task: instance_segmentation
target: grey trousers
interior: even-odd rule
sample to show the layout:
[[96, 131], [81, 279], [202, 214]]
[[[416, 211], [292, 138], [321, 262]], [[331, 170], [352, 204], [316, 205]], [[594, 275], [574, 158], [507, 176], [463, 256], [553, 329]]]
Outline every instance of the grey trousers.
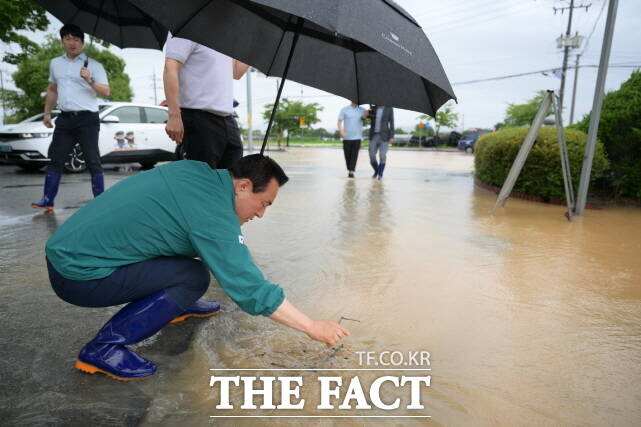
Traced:
[[[369, 148], [370, 164], [376, 164], [380, 163], [382, 164], [386, 163], [386, 156], [388, 149], [389, 142], [382, 140], [380, 134], [376, 133], [369, 143]], [[380, 162], [377, 162], [376, 153], [380, 150], [379, 156], [380, 158]]]

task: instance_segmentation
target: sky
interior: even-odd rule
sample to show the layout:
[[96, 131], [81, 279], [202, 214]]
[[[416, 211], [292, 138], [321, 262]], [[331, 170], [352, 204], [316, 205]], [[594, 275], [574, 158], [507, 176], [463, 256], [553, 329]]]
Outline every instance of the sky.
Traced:
[[[570, 5], [566, 0], [395, 0], [413, 16], [422, 27], [437, 53], [459, 101], [453, 108], [459, 116], [458, 131], [474, 127], [491, 128], [505, 118], [505, 110], [509, 103], [525, 103], [541, 89], [559, 90], [560, 80], [551, 73], [547, 76], [539, 74], [501, 80], [464, 84], [470, 81], [561, 67], [564, 52], [556, 47], [556, 38], [567, 31], [568, 11], [557, 10]], [[619, 0], [619, 4], [605, 91], [615, 90], [629, 77], [635, 66], [641, 67], [641, 0]], [[122, 49], [112, 46], [111, 50], [126, 61], [126, 71], [131, 79], [135, 102], [155, 103], [164, 99], [162, 84], [163, 52], [141, 49]], [[586, 37], [581, 48], [571, 52], [568, 63], [575, 64], [576, 53], [582, 53], [581, 65], [598, 65], [607, 13], [607, 0], [575, 0], [575, 5], [591, 5], [587, 8], [574, 9], [572, 31]], [[306, 102], [316, 102], [323, 106], [319, 123], [314, 126], [334, 131], [339, 110], [350, 101], [289, 80], [284, 86], [283, 97]], [[252, 103], [254, 128], [265, 129], [267, 124], [262, 118], [263, 107], [275, 99], [278, 80], [255, 72], [252, 76]], [[575, 122], [592, 109], [597, 72], [596, 66], [579, 69], [577, 86]], [[241, 103], [237, 110], [241, 124], [247, 126], [247, 84], [244, 78], [234, 82], [234, 96]], [[396, 126], [409, 130], [417, 124], [420, 113], [395, 109]], [[568, 123], [574, 75], [574, 70], [568, 70], [565, 91], [564, 123]], [[62, 24], [51, 16], [50, 32], [57, 32]], [[3, 71], [12, 71], [11, 65], [2, 64]], [[42, 38], [44, 33], [33, 35], [37, 39]], [[7, 82], [5, 73], [5, 86], [11, 87], [11, 82]]]

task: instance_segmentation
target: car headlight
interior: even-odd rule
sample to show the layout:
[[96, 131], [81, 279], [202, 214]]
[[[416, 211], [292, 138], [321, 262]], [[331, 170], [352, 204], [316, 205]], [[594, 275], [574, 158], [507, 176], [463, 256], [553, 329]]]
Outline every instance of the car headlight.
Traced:
[[20, 137], [23, 138], [45, 138], [53, 134], [51, 133], [53, 132], [43, 132], [41, 133], [24, 133], [20, 134]]

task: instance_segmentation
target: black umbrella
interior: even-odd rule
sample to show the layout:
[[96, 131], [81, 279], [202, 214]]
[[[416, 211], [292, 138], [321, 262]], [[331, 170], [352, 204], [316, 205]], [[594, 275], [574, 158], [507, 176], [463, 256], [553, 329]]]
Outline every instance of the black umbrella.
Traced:
[[65, 24], [75, 24], [86, 33], [122, 48], [148, 48], [162, 50], [167, 36], [167, 30], [157, 23], [148, 15], [126, 0], [35, 0], [45, 9]]
[[283, 77], [263, 144], [263, 152], [282, 90], [282, 84], [286, 78], [345, 97], [359, 104], [368, 103], [403, 108], [426, 113], [433, 116], [440, 106], [455, 96], [435, 51], [421, 28], [409, 14], [391, 0], [129, 0], [177, 36], [195, 41], [253, 66], [267, 75]]

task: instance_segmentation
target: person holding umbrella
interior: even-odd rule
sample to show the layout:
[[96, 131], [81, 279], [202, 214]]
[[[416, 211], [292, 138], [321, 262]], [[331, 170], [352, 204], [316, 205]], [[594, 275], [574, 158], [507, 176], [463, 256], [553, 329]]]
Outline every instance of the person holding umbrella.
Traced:
[[[369, 135], [370, 136], [369, 149], [370, 162], [374, 170], [373, 178], [382, 179], [384, 170], [386, 165], [386, 157], [389, 143], [394, 142], [394, 115], [393, 108], [382, 106], [371, 106], [370, 111], [371, 123]], [[379, 161], [377, 161], [377, 152], [379, 152]]]
[[247, 63], [267, 76], [282, 77], [262, 144], [261, 154], [265, 149], [277, 112], [285, 81], [292, 80], [361, 103], [367, 102], [420, 112], [433, 116], [440, 106], [455, 96], [435, 50], [417, 21], [393, 0], [372, 0], [367, 2], [367, 8], [353, 7], [353, 0], [337, 0], [311, 1], [289, 0], [180, 2], [169, 0], [127, 0], [177, 37], [184, 37]]
[[[220, 303], [199, 299], [209, 287], [211, 271], [226, 294], [244, 311], [252, 315], [261, 315], [307, 334], [312, 339], [333, 346], [350, 333], [335, 322], [313, 320], [299, 311], [287, 300], [281, 287], [266, 280], [252, 259], [240, 227], [256, 217], [261, 218], [274, 201], [280, 188], [289, 180], [281, 167], [269, 157], [256, 154], [241, 158], [231, 169], [213, 169], [203, 162], [187, 160], [173, 162], [125, 179], [79, 210], [62, 225], [47, 242], [45, 250], [50, 282], [56, 294], [66, 302], [83, 307], [104, 307], [125, 304], [80, 351], [75, 367], [83, 372], [104, 374], [120, 380], [143, 378], [155, 374], [156, 365], [126, 347], [152, 336], [169, 323], [178, 323], [190, 317], [208, 317], [220, 312]], [[117, 213], [124, 211], [130, 213], [126, 218]]]
[[227, 168], [242, 157], [243, 148], [238, 127], [233, 116], [233, 79], [239, 80], [246, 72], [249, 66], [200, 44], [180, 37], [172, 37], [167, 41], [165, 65], [163, 79], [169, 114], [166, 131], [170, 138], [180, 145], [177, 157], [206, 162], [213, 168]]
[[337, 125], [340, 136], [343, 138], [343, 149], [349, 178], [353, 178], [360, 148], [362, 136], [362, 128], [363, 124], [362, 120], [367, 117], [368, 113], [365, 109], [359, 106], [353, 100], [350, 105], [342, 108], [339, 114]]
[[99, 62], [89, 58], [83, 53], [84, 41], [84, 32], [74, 24], [66, 24], [60, 30], [60, 35], [65, 52], [62, 56], [54, 58], [50, 63], [49, 83], [46, 95], [43, 122], [46, 127], [53, 128], [51, 112], [57, 103], [61, 111], [57, 120], [49, 152], [51, 162], [47, 167], [44, 185], [44, 194], [40, 201], [32, 203], [32, 208], [49, 210], [54, 210], [54, 200], [57, 194], [65, 161], [76, 143], [80, 144], [91, 175], [92, 194], [96, 197], [104, 191], [104, 180], [98, 145], [100, 123], [98, 115], [98, 107], [97, 96], [108, 97], [110, 93], [106, 72]]

